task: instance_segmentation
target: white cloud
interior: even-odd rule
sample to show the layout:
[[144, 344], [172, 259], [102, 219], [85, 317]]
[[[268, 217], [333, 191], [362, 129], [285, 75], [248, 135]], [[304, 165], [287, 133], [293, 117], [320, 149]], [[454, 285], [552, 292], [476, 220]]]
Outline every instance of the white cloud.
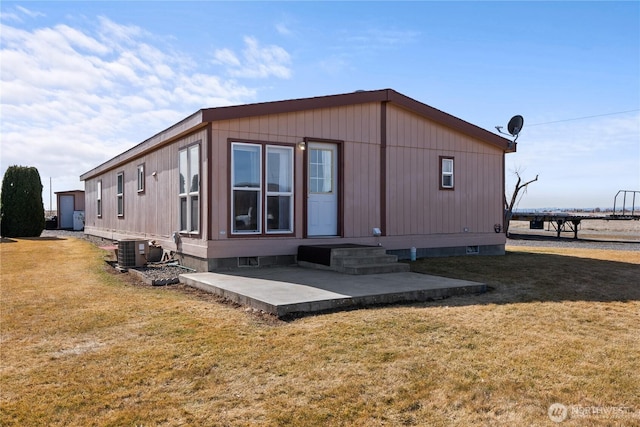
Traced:
[[290, 68], [291, 58], [287, 51], [279, 46], [273, 45], [262, 47], [255, 38], [246, 36], [244, 40], [246, 46], [242, 52], [242, 60], [232, 51], [228, 49], [219, 49], [214, 52], [214, 62], [228, 67], [228, 72], [231, 76], [245, 78], [266, 78], [272, 76], [284, 79], [290, 78], [292, 73]]
[[[79, 175], [162, 130], [201, 108], [250, 102], [256, 95], [256, 89], [224, 77], [205, 73], [198, 66], [198, 60], [173, 49], [164, 36], [158, 37], [138, 27], [119, 24], [101, 16], [95, 28], [89, 29], [60, 24], [27, 30], [18, 25], [3, 24], [0, 40], [2, 61], [0, 65], [2, 92], [0, 112], [2, 118], [0, 172], [14, 164], [38, 167], [48, 195], [48, 177], [53, 177], [54, 191], [82, 188]], [[255, 39], [247, 38], [242, 61], [232, 62], [233, 52], [222, 49], [220, 59], [235, 70], [231, 76], [286, 77], [290, 75], [288, 54], [281, 48], [274, 46], [261, 47]], [[20, 11], [24, 15], [39, 16], [37, 12]]]
[[35, 18], [45, 16], [42, 12], [33, 11], [22, 6], [16, 6], [17, 10], [31, 18]]
[[230, 49], [225, 48], [221, 49], [215, 51], [214, 56], [215, 60], [219, 63], [229, 66], [234, 67], [240, 67], [241, 65], [240, 61], [236, 56]]
[[99, 29], [100, 37], [105, 43], [112, 44], [116, 47], [120, 47], [129, 44], [137, 44], [140, 37], [146, 34], [140, 27], [132, 25], [124, 25], [118, 24], [105, 17], [102, 16], [98, 18], [100, 30]]
[[278, 23], [275, 27], [277, 32], [282, 35], [283, 35], [287, 36], [292, 34], [292, 32], [286, 25], [282, 23]]

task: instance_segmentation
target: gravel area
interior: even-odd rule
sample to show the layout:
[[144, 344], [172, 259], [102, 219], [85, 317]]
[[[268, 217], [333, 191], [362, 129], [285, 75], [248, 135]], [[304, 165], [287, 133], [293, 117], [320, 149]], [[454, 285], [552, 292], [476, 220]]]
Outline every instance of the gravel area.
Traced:
[[[183, 267], [170, 264], [177, 264], [174, 262], [166, 263], [150, 264], [145, 267], [129, 268], [128, 271], [139, 276], [147, 284], [156, 286], [161, 285], [175, 284], [179, 282], [178, 275], [194, 271]], [[80, 231], [58, 230], [44, 230], [41, 236], [44, 237], [77, 238], [86, 240], [97, 246], [105, 246], [113, 244], [110, 240], [87, 235]]]
[[157, 264], [159, 265], [148, 265], [147, 267], [129, 268], [128, 271], [139, 276], [141, 280], [150, 285], [155, 286], [161, 286], [179, 283], [179, 275], [191, 272], [193, 271], [179, 266]]

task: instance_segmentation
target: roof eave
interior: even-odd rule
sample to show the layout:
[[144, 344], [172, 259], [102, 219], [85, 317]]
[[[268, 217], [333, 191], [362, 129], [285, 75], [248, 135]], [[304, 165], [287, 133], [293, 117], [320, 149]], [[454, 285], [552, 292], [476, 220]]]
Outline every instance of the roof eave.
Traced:
[[377, 102], [390, 102], [442, 125], [451, 128], [471, 137], [498, 147], [506, 153], [516, 151], [516, 144], [505, 138], [437, 109], [408, 97], [391, 89], [381, 89], [382, 90], [363, 91], [334, 95], [250, 104], [202, 109], [195, 113], [93, 169], [81, 175], [80, 180], [84, 181], [114, 168], [125, 162], [137, 157], [166, 144], [211, 122], [266, 115], [280, 114], [324, 108], [332, 108], [350, 105]]
[[430, 120], [463, 133], [474, 138], [496, 146], [507, 152], [516, 152], [515, 144], [511, 141], [501, 136], [435, 108], [415, 100], [393, 90], [389, 89], [389, 101], [414, 112]]
[[143, 155], [184, 135], [190, 133], [207, 123], [203, 121], [203, 110], [199, 110], [186, 118], [140, 143], [128, 150], [114, 157], [80, 176], [80, 180], [84, 181], [112, 169], [117, 167], [124, 162]]

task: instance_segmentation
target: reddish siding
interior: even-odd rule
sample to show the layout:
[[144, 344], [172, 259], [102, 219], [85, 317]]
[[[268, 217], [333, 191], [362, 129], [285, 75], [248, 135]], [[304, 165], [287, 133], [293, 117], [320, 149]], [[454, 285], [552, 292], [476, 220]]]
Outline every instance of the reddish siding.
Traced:
[[[296, 146], [300, 141], [329, 140], [340, 141], [342, 152], [342, 207], [341, 228], [344, 238], [323, 239], [323, 243], [344, 242], [371, 244], [381, 243], [388, 249], [404, 249], [411, 246], [426, 247], [504, 244], [504, 236], [494, 233], [493, 224], [502, 222], [503, 147], [501, 138], [403, 96], [397, 99], [377, 99], [382, 93], [377, 91], [366, 103], [323, 105], [315, 101], [296, 101], [291, 104], [272, 103], [269, 109], [262, 105], [203, 110], [84, 175], [86, 193], [86, 229], [88, 233], [111, 238], [138, 237], [159, 240], [165, 248], [176, 249], [171, 237], [178, 227], [178, 150], [200, 140], [200, 208], [200, 235], [182, 237], [181, 252], [203, 258], [294, 254], [298, 245], [305, 243], [304, 216], [306, 200], [303, 193], [304, 175], [304, 155]], [[296, 147], [294, 161], [294, 236], [230, 236], [230, 141], [241, 141], [285, 144]], [[454, 190], [440, 191], [439, 160], [441, 156], [454, 158]], [[125, 218], [117, 218], [115, 187], [118, 172], [125, 174]], [[138, 195], [136, 187], [136, 167], [145, 163], [145, 192]], [[103, 218], [96, 218], [96, 183], [102, 179]], [[377, 240], [372, 235], [373, 227], [380, 227], [385, 235]], [[297, 112], [289, 108], [297, 102], [307, 106]], [[253, 112], [241, 117], [238, 112]]]
[[[121, 166], [85, 181], [86, 200], [85, 221], [85, 232], [108, 238], [120, 239], [126, 237], [142, 237], [170, 242], [172, 234], [178, 229], [178, 200], [177, 196], [178, 178], [177, 166], [179, 149], [194, 142], [201, 141], [201, 160], [206, 160], [206, 131], [202, 130], [170, 144], [136, 158]], [[124, 216], [119, 219], [116, 214], [116, 177], [119, 172], [124, 172]], [[137, 193], [137, 166], [144, 163], [145, 167], [145, 192]], [[102, 180], [102, 218], [97, 217], [97, 180]], [[201, 216], [207, 199], [205, 186], [202, 186], [200, 195], [201, 201]], [[199, 170], [201, 183], [206, 180], [206, 161]], [[201, 222], [201, 232], [206, 234], [206, 222]], [[151, 175], [155, 170], [156, 176]]]
[[[463, 233], [465, 229], [473, 233], [486, 233], [493, 232], [494, 223], [502, 223], [502, 196], [501, 192], [503, 152], [499, 149], [479, 142], [457, 132], [442, 127], [405, 110], [389, 105], [388, 112], [389, 121], [387, 142], [388, 146], [387, 161], [388, 186], [387, 190], [388, 208], [388, 235], [418, 235], [438, 233]], [[454, 158], [454, 175], [455, 189], [451, 191], [439, 190], [439, 156], [449, 156]]]
[[[286, 114], [278, 114], [255, 118], [227, 120], [213, 123], [212, 137], [214, 150], [213, 155], [213, 170], [217, 172], [215, 178], [220, 183], [213, 188], [212, 198], [218, 202], [212, 211], [212, 240], [228, 239], [230, 221], [228, 211], [229, 185], [228, 178], [229, 140], [238, 141], [260, 141], [295, 145], [306, 138], [331, 139], [344, 141], [344, 219], [344, 237], [369, 237], [373, 227], [380, 227], [379, 186], [379, 144], [377, 136], [380, 124], [379, 115], [379, 104], [370, 104], [340, 107], [335, 109], [322, 109]], [[301, 150], [295, 149], [295, 216], [294, 233], [296, 238], [302, 238], [304, 233], [302, 217], [305, 200], [303, 200], [303, 156]], [[249, 129], [249, 132], [239, 132], [238, 129]], [[248, 239], [240, 236], [241, 241]], [[374, 141], [368, 140], [374, 135]]]

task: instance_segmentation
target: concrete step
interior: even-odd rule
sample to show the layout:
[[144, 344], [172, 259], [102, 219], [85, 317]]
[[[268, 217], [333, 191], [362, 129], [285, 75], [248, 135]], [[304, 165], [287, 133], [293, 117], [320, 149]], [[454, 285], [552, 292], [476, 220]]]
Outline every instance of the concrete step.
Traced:
[[347, 266], [367, 265], [374, 264], [386, 264], [393, 263], [397, 262], [397, 256], [393, 255], [389, 255], [383, 254], [384, 255], [360, 256], [333, 256], [331, 261], [331, 265], [336, 267]]
[[371, 247], [361, 246], [362, 247], [339, 248], [335, 248], [331, 249], [331, 257], [362, 257], [369, 256], [386, 255], [386, 251], [384, 247], [369, 246]]
[[409, 264], [394, 262], [396, 263], [374, 264], [352, 266], [332, 267], [335, 271], [337, 271], [348, 274], [357, 275], [390, 273], [405, 272], [409, 272], [410, 268]]
[[327, 270], [331, 270], [353, 275], [374, 274], [401, 272], [407, 272], [411, 270], [408, 264], [398, 263], [398, 258], [394, 255], [387, 255], [385, 247], [374, 246], [350, 245], [339, 245], [300, 246], [298, 253], [298, 264], [303, 267]]

